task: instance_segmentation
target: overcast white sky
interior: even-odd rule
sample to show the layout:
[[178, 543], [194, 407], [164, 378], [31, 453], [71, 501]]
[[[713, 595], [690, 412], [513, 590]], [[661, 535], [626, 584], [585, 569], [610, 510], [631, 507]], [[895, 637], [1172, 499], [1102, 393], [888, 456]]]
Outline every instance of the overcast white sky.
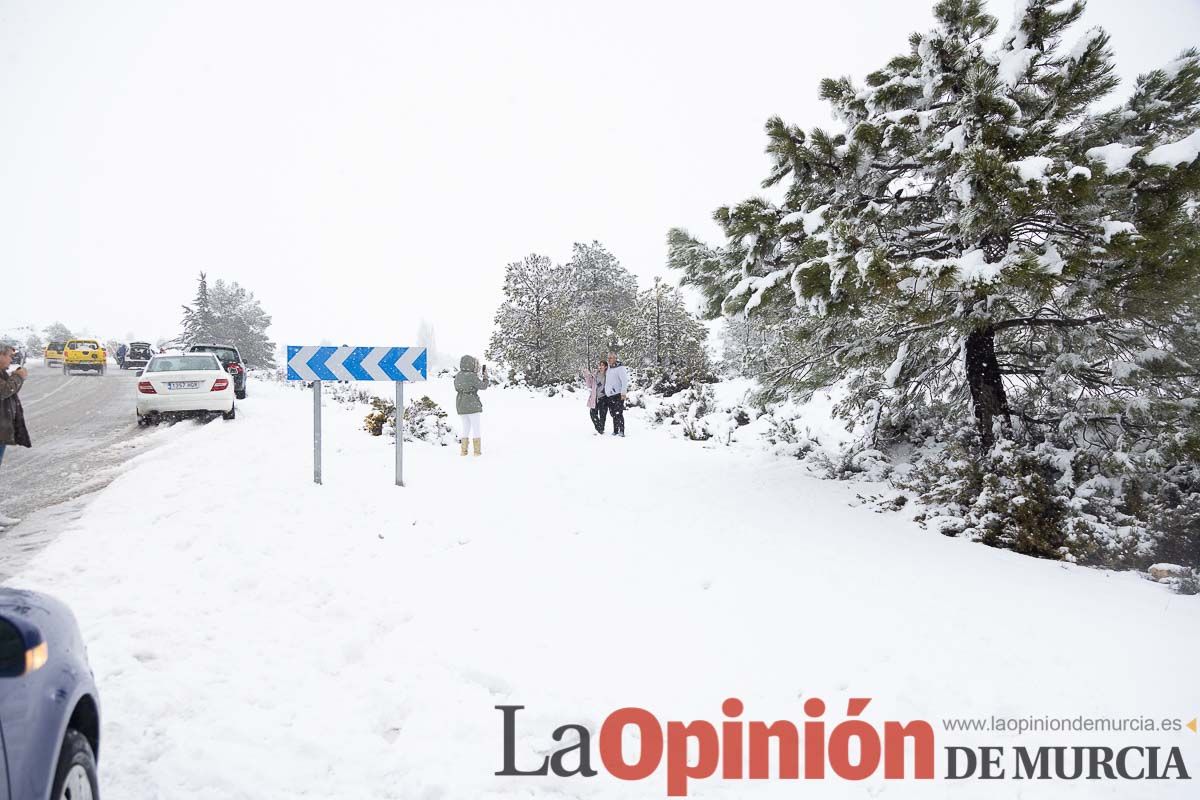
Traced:
[[[816, 94], [820, 78], [848, 74], [857, 80], [905, 48], [908, 33], [930, 27], [932, 0], [853, 0], [810, 2], [395, 2], [0, 0], [0, 332], [56, 321], [105, 337], [153, 338], [172, 335], [199, 270], [248, 286], [274, 317], [277, 343], [410, 344], [422, 317], [433, 322], [441, 349], [480, 353], [486, 345], [506, 263], [535, 251], [565, 261], [574, 241], [602, 240], [644, 283], [664, 270], [666, 230], [677, 225], [717, 238], [709, 216], [716, 206], [754, 194], [766, 170], [762, 124], [773, 113], [806, 127], [830, 121]], [[1121, 74], [1127, 81], [1200, 41], [1200, 0], [1091, 0], [1085, 22], [1111, 32]], [[1007, 26], [1013, 3], [1001, 0], [990, 9]]]

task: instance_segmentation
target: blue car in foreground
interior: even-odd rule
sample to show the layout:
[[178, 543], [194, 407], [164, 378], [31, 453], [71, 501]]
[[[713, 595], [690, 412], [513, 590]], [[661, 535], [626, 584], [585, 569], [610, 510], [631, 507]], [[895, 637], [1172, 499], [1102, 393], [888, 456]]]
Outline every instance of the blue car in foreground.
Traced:
[[66, 605], [44, 594], [0, 587], [0, 800], [99, 800], [96, 761], [99, 750], [100, 717], [98, 695], [83, 641], [73, 614]]

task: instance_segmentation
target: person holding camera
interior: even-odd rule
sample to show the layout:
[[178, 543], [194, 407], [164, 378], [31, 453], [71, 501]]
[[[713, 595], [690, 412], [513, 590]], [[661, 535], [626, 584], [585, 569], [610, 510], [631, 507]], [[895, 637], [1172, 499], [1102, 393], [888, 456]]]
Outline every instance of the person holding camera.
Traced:
[[[18, 395], [28, 374], [24, 367], [19, 367], [10, 374], [8, 370], [12, 364], [15, 350], [12, 345], [0, 345], [0, 463], [2, 463], [6, 447], [13, 444], [31, 448], [31, 440], [25, 423], [23, 411]], [[0, 513], [0, 528], [19, 523], [20, 519]]]
[[488, 383], [487, 368], [483, 365], [481, 375], [479, 361], [470, 355], [464, 355], [460, 361], [460, 372], [455, 376], [454, 385], [457, 393], [456, 410], [461, 420], [460, 456], [467, 456], [469, 443], [473, 443], [474, 456], [481, 456], [481, 418], [483, 407], [478, 392], [487, 388]]

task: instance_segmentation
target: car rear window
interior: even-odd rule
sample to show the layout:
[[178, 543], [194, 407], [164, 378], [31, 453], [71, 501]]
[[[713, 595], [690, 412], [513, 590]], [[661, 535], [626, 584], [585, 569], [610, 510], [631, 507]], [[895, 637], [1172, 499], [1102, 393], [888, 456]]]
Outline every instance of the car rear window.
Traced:
[[79, 351], [89, 351], [98, 349], [97, 343], [85, 341], [73, 341], [68, 343], [68, 349]]
[[206, 355], [179, 355], [167, 357], [159, 357], [152, 359], [146, 368], [148, 372], [194, 371], [207, 370], [218, 371], [222, 368], [213, 357]]
[[212, 353], [218, 357], [222, 362], [240, 361], [237, 351], [231, 348], [198, 345], [190, 348], [190, 352], [205, 353]]
[[55, 351], [59, 351], [63, 350], [65, 342], [58, 341], [60, 342], [50, 342], [46, 349]]
[[0, 662], [7, 664], [18, 663], [26, 648], [20, 632], [10, 623], [4, 620], [0, 620]]

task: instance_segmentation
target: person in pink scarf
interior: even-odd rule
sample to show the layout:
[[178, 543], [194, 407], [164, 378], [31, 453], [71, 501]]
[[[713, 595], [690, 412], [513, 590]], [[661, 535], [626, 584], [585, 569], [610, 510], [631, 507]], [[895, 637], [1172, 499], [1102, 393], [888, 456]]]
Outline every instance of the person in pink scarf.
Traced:
[[604, 422], [600, 407], [603, 397], [603, 388], [605, 384], [605, 376], [608, 365], [604, 359], [600, 359], [595, 370], [582, 370], [582, 375], [589, 392], [587, 403], [590, 418], [597, 434], [603, 434], [604, 428]]

